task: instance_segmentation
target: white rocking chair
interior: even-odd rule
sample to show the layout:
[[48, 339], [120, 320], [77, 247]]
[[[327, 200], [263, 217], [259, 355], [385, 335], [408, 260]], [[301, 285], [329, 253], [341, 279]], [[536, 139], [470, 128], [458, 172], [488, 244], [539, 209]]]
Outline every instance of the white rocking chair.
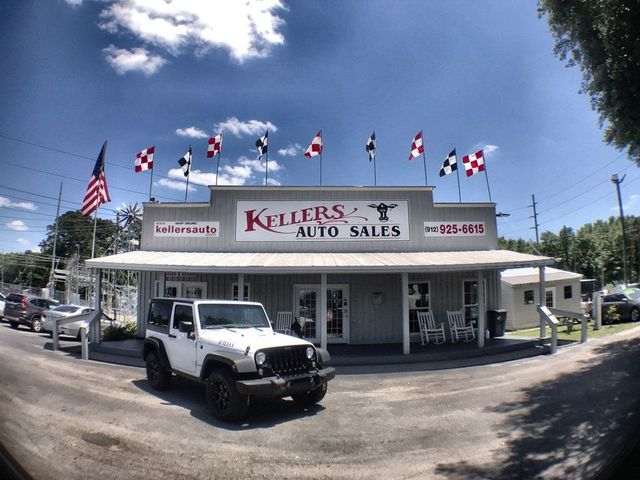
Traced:
[[426, 312], [418, 311], [417, 313], [419, 326], [420, 328], [421, 340], [422, 346], [432, 341], [436, 344], [440, 344], [445, 342], [445, 334], [444, 323], [437, 327], [436, 328], [434, 317], [432, 312]]
[[276, 332], [281, 333], [288, 335], [291, 335], [292, 312], [282, 311], [277, 313], [275, 329]]
[[468, 325], [465, 321], [463, 311], [447, 311], [448, 322], [451, 333], [451, 338], [452, 342], [463, 340], [467, 342], [475, 340], [475, 330], [472, 325]]

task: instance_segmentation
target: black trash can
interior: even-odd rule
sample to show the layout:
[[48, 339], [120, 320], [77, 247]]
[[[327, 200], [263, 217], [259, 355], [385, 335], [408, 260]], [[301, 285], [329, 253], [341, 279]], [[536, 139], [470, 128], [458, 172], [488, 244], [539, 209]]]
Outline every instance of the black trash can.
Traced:
[[507, 316], [507, 311], [505, 310], [496, 309], [487, 311], [487, 325], [489, 332], [491, 338], [504, 336]]

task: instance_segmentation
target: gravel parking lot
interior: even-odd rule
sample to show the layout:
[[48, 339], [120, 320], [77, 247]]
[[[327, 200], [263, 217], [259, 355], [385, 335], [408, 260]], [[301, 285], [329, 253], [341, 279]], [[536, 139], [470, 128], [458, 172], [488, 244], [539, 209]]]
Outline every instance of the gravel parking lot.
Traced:
[[35, 479], [266, 478], [352, 479], [357, 478], [590, 478], [620, 450], [629, 434], [637, 427], [640, 393], [640, 327], [584, 345], [564, 348], [556, 355], [482, 366], [431, 371], [414, 366], [340, 368], [322, 405], [304, 411], [289, 399], [254, 405], [245, 423], [232, 425], [219, 422], [207, 413], [202, 386], [178, 379], [171, 391], [160, 393], [148, 389], [143, 369], [80, 361], [68, 352], [52, 352], [49, 338], [23, 330], [13, 331], [4, 323], [0, 325], [0, 441], [10, 453]]

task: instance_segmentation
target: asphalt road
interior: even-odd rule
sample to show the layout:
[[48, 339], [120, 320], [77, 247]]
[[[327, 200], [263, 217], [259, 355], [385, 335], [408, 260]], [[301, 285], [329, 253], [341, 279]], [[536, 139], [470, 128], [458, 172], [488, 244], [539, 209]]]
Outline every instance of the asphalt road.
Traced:
[[580, 346], [566, 347], [557, 354], [491, 365], [433, 371], [415, 365], [340, 369], [322, 405], [304, 411], [289, 399], [254, 405], [245, 423], [238, 425], [221, 424], [207, 413], [202, 386], [179, 379], [172, 390], [161, 394], [147, 388], [143, 369], [82, 361], [67, 352], [51, 352], [49, 338], [23, 330], [15, 331], [0, 322], [0, 443], [34, 479], [138, 479], [161, 478], [263, 479], [288, 478], [327, 479], [402, 479], [545, 478], [580, 479], [593, 478], [611, 458], [624, 451], [629, 435], [640, 425], [640, 327]]

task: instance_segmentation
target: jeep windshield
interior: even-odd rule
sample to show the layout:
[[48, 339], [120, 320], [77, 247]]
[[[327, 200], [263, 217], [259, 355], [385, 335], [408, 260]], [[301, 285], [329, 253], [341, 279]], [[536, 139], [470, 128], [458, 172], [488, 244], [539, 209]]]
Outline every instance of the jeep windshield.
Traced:
[[254, 305], [214, 304], [199, 304], [198, 309], [201, 329], [227, 328], [231, 327], [236, 328], [265, 327], [270, 326], [263, 309], [260, 306]]

